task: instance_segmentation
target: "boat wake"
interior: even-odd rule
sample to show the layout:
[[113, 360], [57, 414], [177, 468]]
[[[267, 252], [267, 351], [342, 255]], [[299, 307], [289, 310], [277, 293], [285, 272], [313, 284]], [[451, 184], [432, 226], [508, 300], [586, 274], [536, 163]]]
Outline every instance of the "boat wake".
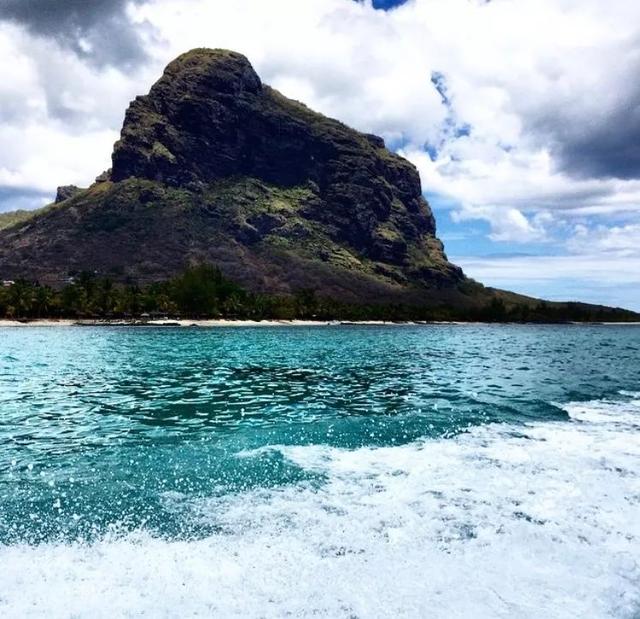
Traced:
[[622, 393], [619, 399], [563, 404], [571, 421], [484, 425], [452, 438], [431, 439], [400, 446], [348, 450], [323, 446], [275, 446], [243, 453], [238, 457], [257, 458], [264, 449], [275, 450], [297, 466], [318, 474], [310, 481], [207, 498], [170, 493], [163, 497], [166, 506], [218, 532], [205, 538], [184, 540], [155, 537], [144, 531], [109, 536], [90, 544], [19, 544], [0, 547], [0, 616], [105, 617], [145, 614], [155, 617], [196, 615], [230, 617], [326, 616], [331, 617], [637, 617], [640, 610], [640, 394]]

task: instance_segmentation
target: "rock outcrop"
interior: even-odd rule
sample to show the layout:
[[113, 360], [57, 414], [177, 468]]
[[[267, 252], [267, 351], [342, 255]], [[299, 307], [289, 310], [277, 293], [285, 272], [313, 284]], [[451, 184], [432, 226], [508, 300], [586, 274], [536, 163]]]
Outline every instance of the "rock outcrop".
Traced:
[[65, 186], [60, 186], [57, 188], [56, 195], [54, 203], [58, 204], [80, 193], [82, 189], [74, 185], [67, 185]]
[[146, 282], [166, 278], [197, 262], [217, 263], [226, 275], [253, 290], [286, 293], [305, 288], [343, 300], [365, 302], [472, 303], [484, 290], [448, 261], [436, 236], [434, 217], [422, 194], [418, 172], [412, 164], [386, 149], [382, 138], [358, 132], [319, 114], [263, 84], [245, 56], [225, 50], [196, 49], [172, 61], [148, 95], [136, 97], [127, 110], [120, 140], [114, 146], [111, 169], [86, 190], [60, 188], [56, 206], [28, 221], [0, 232], [0, 276], [26, 277], [54, 284], [65, 280], [72, 271], [91, 270], [119, 280]]

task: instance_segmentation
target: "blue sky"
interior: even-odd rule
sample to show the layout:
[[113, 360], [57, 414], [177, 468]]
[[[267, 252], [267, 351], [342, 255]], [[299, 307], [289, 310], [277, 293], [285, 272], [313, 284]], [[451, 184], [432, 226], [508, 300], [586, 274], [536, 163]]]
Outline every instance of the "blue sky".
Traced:
[[408, 0], [373, 0], [372, 4], [374, 8], [378, 9], [387, 10], [392, 9], [405, 3]]
[[233, 0], [21, 0], [4, 0], [0, 5], [0, 210], [37, 207], [50, 200], [58, 184], [88, 185], [108, 164], [128, 101], [149, 88], [169, 60], [195, 46], [231, 48], [246, 54], [263, 79], [287, 95], [361, 130], [376, 133], [417, 166], [449, 257], [481, 282], [553, 299], [573, 299], [640, 308], [640, 54], [640, 4], [623, 0], [361, 0]]

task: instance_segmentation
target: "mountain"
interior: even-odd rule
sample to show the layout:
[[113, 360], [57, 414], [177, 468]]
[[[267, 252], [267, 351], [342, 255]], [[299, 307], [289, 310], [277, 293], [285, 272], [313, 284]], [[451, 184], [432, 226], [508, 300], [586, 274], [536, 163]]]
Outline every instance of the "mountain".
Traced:
[[195, 49], [172, 61], [147, 95], [137, 97], [127, 109], [121, 135], [112, 152], [112, 168], [87, 189], [61, 187], [55, 204], [0, 230], [0, 279], [26, 278], [59, 287], [74, 273], [90, 271], [115, 280], [143, 285], [175, 276], [191, 264], [214, 263], [226, 277], [254, 292], [291, 294], [304, 289], [347, 303], [403, 304], [433, 306], [478, 307], [499, 298], [508, 304], [526, 304], [538, 301], [480, 286], [447, 260], [430, 207], [423, 197], [418, 172], [410, 162], [388, 150], [380, 137], [361, 133], [289, 99], [261, 81], [246, 57], [227, 50]]

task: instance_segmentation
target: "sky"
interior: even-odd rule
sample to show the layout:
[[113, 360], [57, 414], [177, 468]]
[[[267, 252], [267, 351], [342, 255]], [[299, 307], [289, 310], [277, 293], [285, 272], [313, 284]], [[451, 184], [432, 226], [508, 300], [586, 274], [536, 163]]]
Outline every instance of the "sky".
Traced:
[[640, 2], [626, 0], [175, 0], [0, 0], [0, 211], [37, 207], [50, 202], [58, 184], [87, 185], [108, 166], [129, 100], [147, 91], [171, 59], [192, 47], [223, 47], [245, 53], [264, 81], [317, 110], [364, 131], [382, 135], [389, 146], [412, 161], [420, 171], [423, 190], [435, 213], [440, 236], [450, 259], [482, 283], [550, 299], [594, 302], [640, 309]]

